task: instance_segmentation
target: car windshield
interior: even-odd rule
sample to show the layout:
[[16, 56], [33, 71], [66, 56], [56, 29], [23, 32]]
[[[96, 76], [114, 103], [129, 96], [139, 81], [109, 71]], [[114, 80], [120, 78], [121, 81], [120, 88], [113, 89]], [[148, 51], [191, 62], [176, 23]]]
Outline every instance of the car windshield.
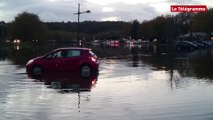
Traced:
[[51, 53], [46, 56], [47, 59], [57, 58], [61, 58], [65, 56], [64, 55], [62, 51], [60, 51], [62, 50]]

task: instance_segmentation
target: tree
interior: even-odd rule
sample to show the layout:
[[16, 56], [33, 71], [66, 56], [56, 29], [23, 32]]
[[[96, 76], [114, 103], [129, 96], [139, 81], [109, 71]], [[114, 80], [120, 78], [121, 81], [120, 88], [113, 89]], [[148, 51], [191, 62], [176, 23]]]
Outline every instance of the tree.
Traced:
[[191, 13], [191, 12], [189, 13], [185, 12], [187, 13], [184, 12], [182, 13], [177, 14], [174, 18], [174, 21], [177, 26], [178, 30], [178, 34], [185, 34], [189, 32], [191, 32], [191, 25], [193, 21], [195, 16], [196, 16], [196, 13]]
[[207, 12], [203, 13], [199, 13], [196, 15], [192, 24], [192, 30], [196, 32], [205, 32], [209, 34], [212, 32], [213, 32], [213, 26], [212, 28], [213, 24], [213, 20], [212, 22], [213, 16], [213, 7], [211, 10], [210, 8]]
[[174, 21], [174, 16], [168, 15], [164, 16], [159, 16], [151, 20], [142, 22], [140, 26], [140, 32], [143, 39], [147, 39], [151, 40], [156, 39], [161, 43], [170, 42], [174, 42], [170, 40], [173, 40], [177, 35], [177, 26]]
[[0, 21], [0, 40], [3, 40], [5, 36], [4, 33], [5, 35], [5, 22], [4, 21]]
[[44, 40], [47, 32], [46, 28], [43, 23], [39, 20], [39, 17], [35, 14], [26, 12], [22, 12], [24, 13], [18, 14], [15, 18], [15, 19], [10, 25], [10, 33], [9, 33], [11, 38], [14, 39], [22, 39], [20, 40], [25, 41], [40, 40], [38, 41]]
[[139, 22], [136, 20], [134, 20], [132, 24], [131, 35], [132, 38], [136, 40], [137, 40], [139, 36], [138, 37], [139, 31]]

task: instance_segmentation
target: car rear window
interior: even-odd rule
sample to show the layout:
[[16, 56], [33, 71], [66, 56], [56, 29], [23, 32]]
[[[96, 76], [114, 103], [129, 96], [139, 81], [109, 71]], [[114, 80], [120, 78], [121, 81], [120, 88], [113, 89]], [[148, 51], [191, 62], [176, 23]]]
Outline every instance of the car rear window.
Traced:
[[88, 52], [93, 56], [97, 57], [96, 54], [91, 51]]
[[81, 52], [78, 50], [68, 50], [67, 58], [68, 57], [73, 57], [80, 56]]
[[91, 51], [89, 51], [90, 54], [94, 56], [95, 54]]

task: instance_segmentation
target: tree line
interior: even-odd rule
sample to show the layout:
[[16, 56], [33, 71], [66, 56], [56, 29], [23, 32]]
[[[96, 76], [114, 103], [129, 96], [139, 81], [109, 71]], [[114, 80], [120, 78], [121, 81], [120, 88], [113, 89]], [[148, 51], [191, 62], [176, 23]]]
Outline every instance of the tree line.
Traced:
[[[118, 39], [125, 38], [129, 39], [130, 37], [133, 39], [145, 39], [151, 41], [156, 38], [160, 42], [167, 42], [171, 41], [175, 39], [180, 35], [192, 32], [201, 32], [206, 33], [210, 36], [213, 31], [213, 7], [204, 13], [179, 13], [175, 15], [162, 15], [157, 17], [150, 20], [142, 21], [134, 20], [129, 22], [119, 21], [84, 21], [79, 24], [80, 28], [79, 31], [80, 35], [80, 39], [87, 41], [91, 41], [97, 39]], [[1, 24], [0, 34], [2, 38], [2, 33], [9, 39], [20, 39], [23, 41], [31, 41], [36, 40], [40, 41], [53, 40], [71, 42], [76, 40], [78, 31], [77, 26], [78, 22], [42, 22], [38, 16], [33, 13], [23, 12], [16, 16], [14, 21], [7, 23], [3, 26]]]

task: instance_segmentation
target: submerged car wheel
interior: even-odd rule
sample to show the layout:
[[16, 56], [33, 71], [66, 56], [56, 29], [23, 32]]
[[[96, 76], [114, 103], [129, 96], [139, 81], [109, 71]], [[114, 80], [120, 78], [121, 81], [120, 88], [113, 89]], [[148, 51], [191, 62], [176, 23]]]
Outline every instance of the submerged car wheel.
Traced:
[[38, 66], [34, 66], [32, 69], [32, 74], [35, 76], [41, 76], [43, 72], [43, 71], [42, 67]]
[[91, 67], [88, 65], [83, 65], [81, 68], [81, 76], [84, 77], [90, 77], [92, 73]]

